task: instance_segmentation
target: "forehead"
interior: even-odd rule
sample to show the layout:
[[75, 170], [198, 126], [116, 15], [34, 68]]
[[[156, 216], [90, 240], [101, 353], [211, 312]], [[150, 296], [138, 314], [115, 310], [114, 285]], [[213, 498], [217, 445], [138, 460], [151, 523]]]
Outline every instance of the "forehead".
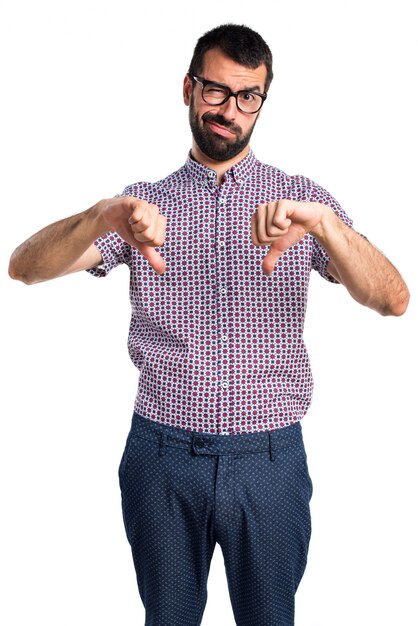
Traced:
[[267, 74], [266, 66], [263, 64], [254, 69], [246, 67], [237, 63], [218, 49], [212, 49], [205, 53], [203, 61], [202, 74], [203, 78], [217, 82], [226, 84], [235, 90], [258, 86], [260, 90], [264, 90]]

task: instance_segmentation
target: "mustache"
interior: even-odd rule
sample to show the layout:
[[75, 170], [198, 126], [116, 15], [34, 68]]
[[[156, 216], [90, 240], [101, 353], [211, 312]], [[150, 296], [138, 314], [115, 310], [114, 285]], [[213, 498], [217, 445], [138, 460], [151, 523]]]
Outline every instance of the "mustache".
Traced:
[[241, 134], [242, 130], [239, 126], [227, 120], [221, 115], [215, 114], [210, 112], [206, 112], [202, 117], [203, 122], [212, 122], [224, 127], [233, 132], [237, 134]]

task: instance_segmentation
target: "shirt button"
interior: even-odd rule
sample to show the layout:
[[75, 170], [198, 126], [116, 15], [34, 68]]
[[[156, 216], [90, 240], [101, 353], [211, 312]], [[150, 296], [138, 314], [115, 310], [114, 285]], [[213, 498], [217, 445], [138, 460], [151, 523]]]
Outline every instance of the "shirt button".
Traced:
[[226, 294], [226, 289], [224, 288], [223, 287], [220, 291], [221, 294], [224, 295]]
[[226, 389], [228, 387], [228, 383], [229, 382], [225, 381], [223, 382], [222, 383], [222, 388]]
[[228, 338], [228, 336], [226, 335], [222, 335], [222, 341], [227, 342]]
[[219, 244], [219, 246], [223, 248], [225, 247], [225, 243], [224, 241], [220, 241]]

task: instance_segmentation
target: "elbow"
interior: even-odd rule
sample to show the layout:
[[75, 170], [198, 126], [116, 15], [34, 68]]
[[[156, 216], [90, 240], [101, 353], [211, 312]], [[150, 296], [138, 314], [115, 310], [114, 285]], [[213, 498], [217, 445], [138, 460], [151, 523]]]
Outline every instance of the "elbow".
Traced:
[[13, 262], [12, 258], [9, 264], [8, 271], [9, 277], [14, 280], [20, 280], [24, 282], [23, 280], [23, 276], [21, 274], [18, 270], [18, 269]]
[[27, 274], [20, 269], [18, 265], [14, 260], [12, 255], [12, 257], [9, 264], [8, 271], [9, 276], [11, 279], [20, 281], [27, 285], [33, 284], [37, 281], [31, 279]]
[[397, 298], [392, 300], [381, 312], [382, 315], [387, 316], [392, 316], [399, 317], [403, 315], [406, 311], [408, 307], [410, 298], [410, 294], [408, 289], [406, 288]]
[[9, 266], [9, 270], [8, 272], [11, 279], [20, 281], [27, 285], [33, 284], [32, 283], [25, 275], [20, 273], [17, 271], [11, 266]]

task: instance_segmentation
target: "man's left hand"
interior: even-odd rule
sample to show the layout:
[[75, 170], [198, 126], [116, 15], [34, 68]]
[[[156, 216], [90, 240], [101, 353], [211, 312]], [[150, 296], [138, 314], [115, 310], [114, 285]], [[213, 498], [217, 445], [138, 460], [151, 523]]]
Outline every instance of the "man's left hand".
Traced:
[[252, 217], [251, 225], [252, 241], [256, 246], [271, 246], [263, 260], [262, 269], [266, 275], [271, 275], [278, 259], [286, 250], [298, 242], [308, 233], [314, 230], [321, 220], [325, 206], [315, 202], [300, 202], [285, 199], [260, 205]]

